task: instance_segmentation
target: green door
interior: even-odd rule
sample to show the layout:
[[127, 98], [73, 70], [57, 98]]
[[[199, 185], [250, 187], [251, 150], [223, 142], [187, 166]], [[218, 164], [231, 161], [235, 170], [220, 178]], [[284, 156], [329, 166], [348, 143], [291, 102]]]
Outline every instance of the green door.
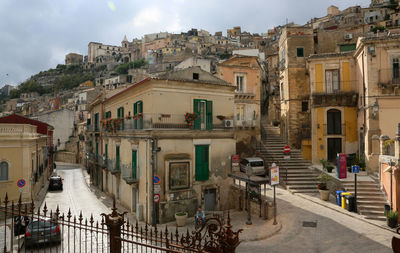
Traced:
[[200, 104], [201, 100], [197, 99], [194, 99], [194, 101], [193, 112], [197, 114], [197, 118], [194, 122], [194, 129], [199, 130], [201, 129], [201, 119]]
[[137, 178], [137, 150], [132, 150], [132, 178], [135, 179]]
[[116, 168], [115, 168], [118, 172], [120, 169], [120, 147], [118, 146], [116, 146]]
[[209, 146], [207, 145], [199, 145], [195, 146], [195, 177], [196, 181], [204, 181], [209, 179]]

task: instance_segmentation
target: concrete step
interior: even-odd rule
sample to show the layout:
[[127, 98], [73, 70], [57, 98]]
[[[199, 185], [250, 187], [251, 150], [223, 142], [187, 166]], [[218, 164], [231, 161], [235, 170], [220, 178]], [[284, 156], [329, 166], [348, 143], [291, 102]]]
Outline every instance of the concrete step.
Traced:
[[366, 205], [364, 203], [364, 205], [357, 203], [358, 209], [360, 210], [369, 211], [367, 210], [376, 211], [380, 211], [384, 212], [384, 206], [380, 206]]
[[[379, 193], [373, 192], [361, 192], [357, 191], [357, 197], [363, 197], [361, 196], [370, 197], [381, 197], [385, 199], [386, 199], [386, 196], [384, 194], [377, 192]], [[350, 193], [354, 195], [354, 191], [349, 191]]]
[[315, 185], [288, 185], [288, 189], [293, 190], [307, 190], [305, 189], [309, 190], [310, 189], [318, 191], [318, 190]]
[[384, 216], [384, 211], [365, 211], [359, 210], [359, 212], [361, 215], [370, 216]]
[[382, 221], [386, 221], [386, 217], [384, 216], [364, 216], [365, 219], [376, 220]]
[[385, 200], [381, 200], [373, 201], [363, 200], [357, 199], [357, 204], [360, 206], [383, 206], [389, 203]]
[[[374, 183], [376, 182], [368, 181], [358, 181], [357, 184], [358, 187], [360, 185], [365, 186], [377, 186], [378, 188], [378, 184]], [[355, 185], [353, 181], [352, 182], [348, 181], [344, 181], [343, 183], [342, 181], [343, 186], [353, 186]]]
[[293, 194], [300, 193], [318, 193], [318, 189], [298, 189], [294, 190], [290, 190]]
[[[296, 176], [289, 176], [288, 174], [288, 181], [318, 181], [317, 177], [312, 177]], [[284, 180], [284, 177], [283, 178]]]
[[286, 183], [286, 185], [294, 186], [309, 185], [311, 186], [312, 184], [315, 188], [316, 186], [318, 183], [319, 182], [311, 181], [294, 181], [288, 180]]

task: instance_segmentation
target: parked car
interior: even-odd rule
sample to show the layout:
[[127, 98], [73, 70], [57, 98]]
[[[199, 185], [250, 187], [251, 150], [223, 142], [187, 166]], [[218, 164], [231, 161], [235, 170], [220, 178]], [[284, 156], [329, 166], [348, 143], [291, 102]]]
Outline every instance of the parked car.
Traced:
[[264, 161], [262, 158], [258, 157], [251, 157], [249, 158], [245, 158], [240, 161], [240, 170], [245, 173], [246, 173], [246, 169], [247, 167], [251, 167], [253, 171], [252, 170], [252, 175], [266, 176], [266, 170], [264, 165]]
[[45, 220], [35, 220], [32, 222], [30, 222], [26, 229], [25, 234], [25, 243], [26, 247], [31, 247], [38, 244], [50, 243], [53, 244], [61, 243], [62, 238], [61, 235], [61, 230], [59, 225], [55, 221]]
[[30, 222], [30, 218], [25, 216], [14, 216], [14, 236], [17, 236], [25, 233], [26, 229], [26, 228]]
[[58, 176], [51, 176], [49, 180], [49, 190], [63, 190], [63, 180], [60, 176], [56, 175]]

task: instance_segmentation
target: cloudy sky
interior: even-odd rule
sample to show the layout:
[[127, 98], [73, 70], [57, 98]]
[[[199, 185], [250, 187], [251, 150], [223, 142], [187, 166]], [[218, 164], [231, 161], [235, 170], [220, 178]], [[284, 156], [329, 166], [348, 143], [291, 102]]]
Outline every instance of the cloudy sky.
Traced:
[[90, 41], [101, 42], [107, 44], [119, 45], [125, 34], [130, 41], [135, 37], [139, 38], [145, 34], [163, 31], [174, 32], [178, 33], [193, 28], [204, 29], [212, 33], [219, 31], [226, 33], [226, 29], [238, 25], [245, 31], [263, 33], [277, 25], [285, 24], [287, 19], [299, 24], [305, 24], [310, 18], [325, 16], [327, 7], [333, 4], [341, 9], [355, 5], [368, 6], [371, 0], [216, 0], [79, 0], [0, 0], [0, 88], [6, 83], [16, 85], [42, 70], [53, 68], [58, 64], [64, 64], [65, 53], [74, 52], [87, 55], [87, 46]]

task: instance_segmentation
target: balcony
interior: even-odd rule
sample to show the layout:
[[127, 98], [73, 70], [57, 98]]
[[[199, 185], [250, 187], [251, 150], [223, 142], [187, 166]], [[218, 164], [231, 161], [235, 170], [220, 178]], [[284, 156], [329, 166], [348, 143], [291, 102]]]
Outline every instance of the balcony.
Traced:
[[238, 128], [254, 128], [256, 125], [256, 120], [235, 120], [235, 126]]
[[339, 106], [356, 107], [358, 102], [358, 94], [355, 92], [348, 92], [336, 91], [338, 92], [327, 93], [329, 92], [317, 93], [312, 93], [312, 102], [311, 106], [314, 107], [318, 107]]
[[[132, 131], [155, 130], [192, 130], [194, 126], [190, 126], [186, 122], [184, 114], [141, 114], [141, 116], [135, 117], [128, 119], [109, 119], [108, 121], [104, 121], [102, 127], [102, 131], [111, 133], [119, 131]], [[213, 123], [213, 129], [224, 129], [223, 121], [219, 122]], [[218, 119], [214, 119], [214, 121], [219, 121]]]
[[324, 129], [324, 136], [345, 136], [346, 134], [346, 124], [341, 124], [340, 127], [341, 128], [333, 126], [332, 127], [328, 129], [328, 125], [326, 124], [323, 125]]
[[137, 176], [134, 176], [132, 172], [132, 165], [131, 163], [129, 164], [121, 164], [121, 173], [122, 177], [125, 181], [126, 183], [130, 185], [133, 184], [138, 183], [138, 181]]
[[255, 94], [253, 93], [247, 93], [240, 91], [236, 91], [235, 94], [235, 99], [238, 100], [251, 100], [255, 98]]
[[378, 86], [381, 88], [389, 88], [400, 87], [400, 69], [394, 69], [390, 68], [392, 69], [381, 69], [378, 71], [379, 75]]

